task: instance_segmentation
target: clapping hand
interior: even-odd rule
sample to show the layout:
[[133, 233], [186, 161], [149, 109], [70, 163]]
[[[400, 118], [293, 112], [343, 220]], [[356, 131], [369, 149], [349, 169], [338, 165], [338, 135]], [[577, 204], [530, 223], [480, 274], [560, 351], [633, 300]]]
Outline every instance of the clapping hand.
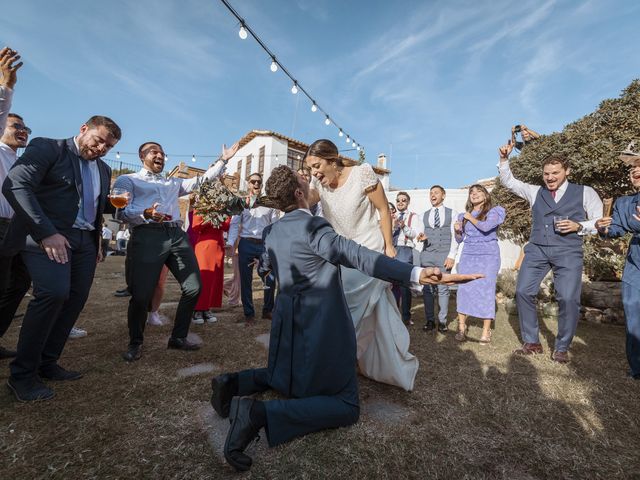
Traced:
[[484, 278], [484, 274], [453, 274], [443, 273], [438, 267], [427, 267], [422, 269], [419, 281], [421, 285], [438, 285], [436, 284], [452, 285], [466, 283], [477, 279]]
[[417, 235], [416, 240], [416, 241], [421, 242], [423, 242], [427, 240], [427, 237], [424, 232], [421, 232]]
[[611, 224], [612, 222], [612, 218], [610, 217], [602, 217], [595, 222], [595, 226], [598, 231], [599, 232], [606, 235], [608, 232], [608, 228]]
[[4, 47], [0, 52], [0, 72], [2, 73], [2, 77], [0, 81], [0, 85], [13, 89], [17, 81], [17, 71], [23, 64], [23, 62], [15, 63], [21, 58], [17, 51], [11, 49], [8, 47]]
[[221, 158], [225, 163], [234, 156], [239, 148], [239, 142], [237, 142], [227, 149], [226, 144], [223, 144], [222, 149], [222, 153]]
[[454, 230], [457, 235], [462, 235], [463, 231], [462, 226], [462, 222], [458, 221], [457, 221], [455, 222], [454, 223]]

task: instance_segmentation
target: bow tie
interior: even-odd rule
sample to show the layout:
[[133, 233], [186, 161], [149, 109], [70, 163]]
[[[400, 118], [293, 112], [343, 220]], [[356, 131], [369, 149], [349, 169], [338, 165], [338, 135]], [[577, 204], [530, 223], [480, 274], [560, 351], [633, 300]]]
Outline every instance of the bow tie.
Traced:
[[164, 176], [160, 173], [156, 174], [148, 170], [145, 173], [145, 178], [147, 178], [157, 180], [164, 180]]

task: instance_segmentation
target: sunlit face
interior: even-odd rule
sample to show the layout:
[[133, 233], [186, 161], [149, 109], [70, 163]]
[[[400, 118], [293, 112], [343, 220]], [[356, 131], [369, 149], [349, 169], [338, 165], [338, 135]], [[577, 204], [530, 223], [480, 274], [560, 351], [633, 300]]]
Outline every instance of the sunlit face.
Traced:
[[0, 141], [15, 151], [19, 148], [24, 148], [27, 144], [29, 135], [31, 132], [29, 128], [25, 126], [24, 121], [16, 117], [7, 117], [7, 123]]
[[248, 181], [250, 193], [254, 195], [258, 195], [261, 193], [262, 187], [262, 179], [260, 176], [256, 175], [251, 175]]
[[631, 168], [630, 173], [630, 180], [632, 184], [636, 189], [640, 189], [640, 164], [636, 164], [635, 166]]
[[469, 193], [469, 199], [472, 204], [472, 205], [477, 206], [481, 205], [485, 202], [486, 198], [486, 196], [484, 192], [480, 189], [476, 188], [472, 188]]
[[165, 164], [165, 154], [161, 146], [153, 143], [145, 145], [141, 153], [141, 160], [145, 168], [151, 172], [157, 174], [161, 173], [163, 171]]
[[404, 195], [398, 195], [396, 198], [396, 204], [397, 210], [401, 212], [405, 211], [408, 207], [409, 203], [409, 199]]
[[560, 163], [552, 163], [544, 166], [543, 171], [543, 180], [546, 186], [549, 191], [555, 191], [566, 181], [568, 174], [569, 176], [570, 169], [564, 169]]
[[338, 180], [338, 171], [335, 162], [330, 162], [322, 158], [313, 156], [307, 156], [305, 161], [311, 171], [311, 175], [318, 179], [323, 186], [330, 187], [336, 187]]
[[430, 190], [430, 201], [433, 207], [438, 207], [442, 204], [444, 200], [446, 195], [445, 194], [440, 188], [434, 188]]
[[94, 160], [107, 154], [111, 148], [117, 144], [118, 140], [113, 137], [105, 126], [90, 127], [84, 124], [80, 128], [80, 132], [77, 137], [77, 141], [80, 155], [86, 160]]

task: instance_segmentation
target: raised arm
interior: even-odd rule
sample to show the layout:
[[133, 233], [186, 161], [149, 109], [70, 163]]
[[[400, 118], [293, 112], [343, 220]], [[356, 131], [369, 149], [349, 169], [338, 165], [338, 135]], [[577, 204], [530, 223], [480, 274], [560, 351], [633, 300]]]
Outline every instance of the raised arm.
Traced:
[[23, 62], [15, 63], [20, 59], [20, 55], [15, 51], [5, 46], [0, 52], [0, 72], [1, 76], [0, 81], [0, 137], [5, 128], [12, 101], [13, 90], [17, 81], [17, 70], [22, 66]]
[[182, 180], [179, 196], [185, 195], [189, 193], [203, 180], [211, 180], [219, 177], [223, 175], [228, 161], [235, 155], [239, 147], [239, 143], [237, 142], [227, 149], [225, 144], [222, 148], [222, 155], [216, 162], [209, 167], [202, 177], [196, 177], [189, 179]]
[[500, 179], [503, 185], [517, 195], [527, 200], [532, 205], [540, 187], [535, 185], [528, 184], [517, 179], [513, 175], [510, 169], [509, 162], [509, 156], [513, 148], [511, 142], [508, 143], [499, 148], [499, 173]]

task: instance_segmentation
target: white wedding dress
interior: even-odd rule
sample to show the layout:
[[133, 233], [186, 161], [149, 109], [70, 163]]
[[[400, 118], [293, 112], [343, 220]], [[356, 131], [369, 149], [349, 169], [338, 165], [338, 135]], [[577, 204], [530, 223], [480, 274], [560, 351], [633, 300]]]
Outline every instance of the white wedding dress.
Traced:
[[[398, 386], [408, 391], [412, 391], [418, 368], [418, 359], [408, 351], [410, 342], [409, 333], [402, 321], [389, 283], [370, 277], [356, 270], [342, 267], [342, 279], [345, 295], [353, 320], [356, 333], [358, 365], [362, 374], [377, 381]], [[371, 166], [366, 163], [353, 167], [344, 185], [336, 189], [324, 187], [314, 178], [313, 186], [320, 192], [323, 215], [331, 224], [337, 233], [375, 251], [384, 252], [384, 241], [377, 217], [377, 211], [364, 192], [379, 181]]]

